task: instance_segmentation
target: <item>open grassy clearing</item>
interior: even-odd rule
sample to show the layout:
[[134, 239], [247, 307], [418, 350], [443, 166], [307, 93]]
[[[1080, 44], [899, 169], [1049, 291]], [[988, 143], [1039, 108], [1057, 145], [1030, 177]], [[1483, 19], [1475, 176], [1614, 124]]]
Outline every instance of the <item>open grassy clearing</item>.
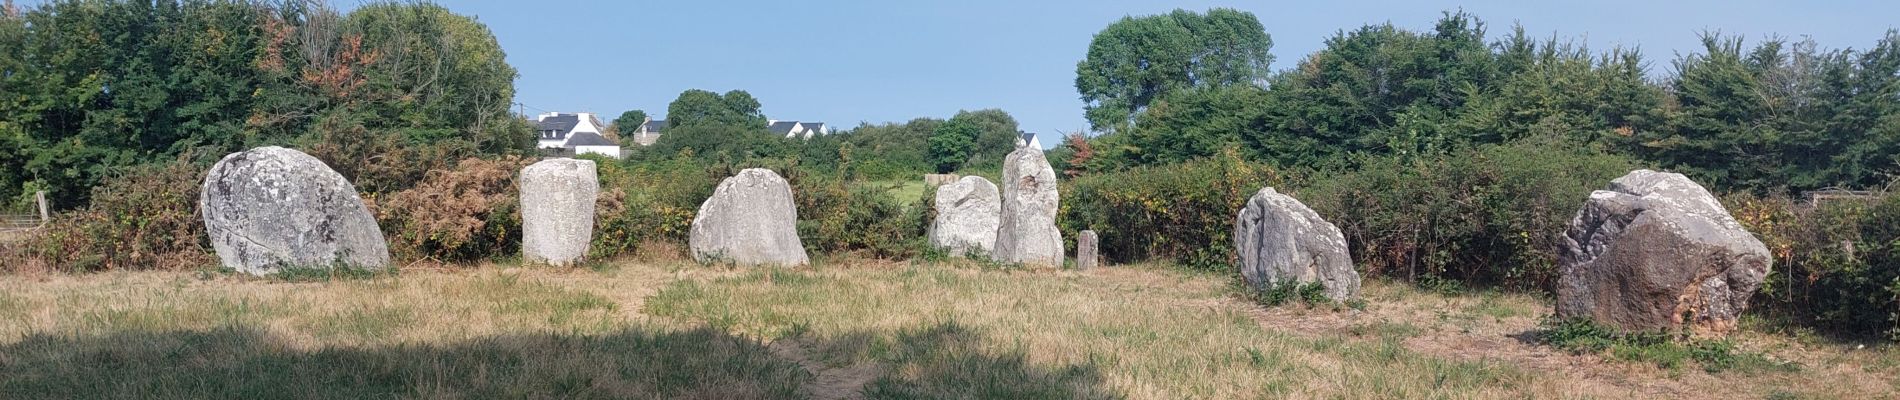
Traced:
[[785, 398], [1252, 398], [1265, 397], [1388, 398], [1894, 398], [1900, 367], [1893, 353], [1757, 333], [1742, 334], [1739, 345], [1800, 364], [1799, 370], [1703, 371], [1569, 353], [1526, 341], [1548, 309], [1539, 298], [1494, 294], [1445, 295], [1384, 282], [1368, 282], [1365, 311], [1289, 306], [1264, 310], [1234, 296], [1224, 276], [1184, 273], [1157, 266], [1097, 269], [1086, 273], [852, 261], [799, 271], [722, 269], [671, 262], [619, 262], [605, 268], [564, 270], [491, 266], [473, 269], [412, 269], [396, 275], [295, 283], [200, 272], [152, 272], [0, 277], [0, 398], [199, 397], [367, 398], [393, 396], [431, 398], [548, 397]]

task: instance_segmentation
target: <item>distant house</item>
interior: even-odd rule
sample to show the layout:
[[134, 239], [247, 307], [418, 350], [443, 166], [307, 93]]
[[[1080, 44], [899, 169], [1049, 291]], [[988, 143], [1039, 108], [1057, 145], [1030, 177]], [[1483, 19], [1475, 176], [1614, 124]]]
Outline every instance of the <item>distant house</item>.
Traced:
[[632, 139], [635, 144], [642, 146], [649, 146], [656, 142], [660, 136], [665, 125], [666, 120], [654, 120], [649, 117], [646, 121], [641, 124], [634, 127], [632, 131], [622, 133], [622, 137]]
[[579, 132], [570, 134], [564, 147], [572, 150], [573, 154], [600, 154], [616, 158], [621, 158], [621, 148], [619, 144], [593, 132]]
[[787, 138], [795, 138], [808, 139], [814, 136], [831, 134], [830, 128], [822, 122], [807, 122], [770, 120], [768, 123], [768, 130], [775, 134], [782, 135]]
[[567, 113], [551, 112], [539, 115], [535, 122], [537, 127], [537, 147], [544, 149], [561, 149], [576, 155], [593, 153], [619, 158], [621, 153], [619, 144], [600, 135], [605, 124], [593, 113]]
[[1020, 132], [1021, 136], [1017, 142], [1017, 146], [1030, 146], [1039, 149], [1043, 149], [1042, 145], [1038, 139], [1036, 133]]

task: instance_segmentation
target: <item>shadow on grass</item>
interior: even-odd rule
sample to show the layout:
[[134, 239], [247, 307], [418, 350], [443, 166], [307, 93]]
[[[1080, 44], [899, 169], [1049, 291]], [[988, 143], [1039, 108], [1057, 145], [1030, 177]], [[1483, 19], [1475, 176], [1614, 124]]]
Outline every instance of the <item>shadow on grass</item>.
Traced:
[[1104, 378], [1099, 367], [1091, 363], [1048, 368], [1030, 364], [1022, 351], [991, 352], [983, 350], [983, 337], [954, 322], [947, 322], [924, 328], [899, 332], [892, 347], [882, 359], [892, 366], [863, 389], [867, 397], [903, 399], [922, 398], [1049, 399], [1104, 398], [1123, 398], [1104, 386]]
[[773, 358], [759, 343], [707, 329], [678, 332], [623, 331], [604, 335], [539, 334], [489, 337], [445, 345], [397, 345], [368, 348], [342, 347], [300, 350], [281, 339], [252, 328], [234, 327], [205, 331], [139, 332], [80, 338], [36, 335], [0, 348], [0, 398], [672, 398], [792, 398], [811, 377], [791, 362]]
[[[794, 362], [777, 357], [760, 342], [707, 328], [669, 333], [632, 329], [599, 335], [547, 334], [496, 336], [455, 343], [301, 349], [284, 339], [249, 327], [228, 327], [205, 331], [131, 332], [102, 336], [34, 335], [0, 348], [0, 398], [668, 398], [703, 399], [812, 397], [814, 375]], [[991, 355], [978, 349], [980, 337], [952, 323], [899, 334], [891, 347], [895, 366], [861, 389], [872, 398], [1105, 398], [1101, 374], [1092, 366], [1043, 369], [1026, 363], [1021, 352]]]

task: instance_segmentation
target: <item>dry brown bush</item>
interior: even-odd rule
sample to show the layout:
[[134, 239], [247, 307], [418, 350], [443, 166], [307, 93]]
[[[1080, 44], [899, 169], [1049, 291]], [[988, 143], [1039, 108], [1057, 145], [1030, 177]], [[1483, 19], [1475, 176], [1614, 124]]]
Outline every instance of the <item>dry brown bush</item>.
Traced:
[[197, 205], [204, 169], [181, 161], [168, 164], [136, 168], [94, 189], [91, 202], [86, 208], [60, 214], [42, 231], [0, 250], [0, 257], [12, 261], [0, 264], [0, 270], [16, 273], [50, 270], [81, 272], [109, 270], [179, 270], [213, 265], [213, 258], [207, 249], [203, 224]]
[[511, 156], [497, 159], [470, 158], [462, 160], [452, 169], [433, 169], [413, 187], [379, 198], [371, 197], [369, 201], [390, 242], [394, 255], [403, 259], [435, 259], [441, 261], [471, 261], [515, 252], [520, 241], [519, 202], [516, 180], [519, 170], [530, 162], [519, 157]]

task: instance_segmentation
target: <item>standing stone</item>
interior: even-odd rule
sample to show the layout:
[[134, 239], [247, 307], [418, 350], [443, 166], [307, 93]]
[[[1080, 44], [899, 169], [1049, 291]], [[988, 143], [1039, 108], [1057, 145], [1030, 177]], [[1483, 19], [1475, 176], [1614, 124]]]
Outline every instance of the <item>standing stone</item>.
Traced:
[[1743, 228], [1707, 190], [1680, 174], [1638, 170], [1612, 181], [1607, 189], [1594, 191], [1568, 227], [1561, 255], [1561, 274], [1558, 282], [1556, 311], [1559, 318], [1585, 318], [1629, 332], [1687, 327], [1718, 333], [1733, 330], [1749, 299], [1769, 272], [1772, 259], [1764, 244]]
[[796, 229], [797, 214], [790, 187], [786, 181], [772, 170], [754, 168], [745, 170], [722, 181], [711, 197], [702, 204], [691, 226], [690, 247], [696, 260], [703, 263], [731, 262], [743, 265], [768, 265], [793, 266], [809, 264], [809, 260]]
[[1055, 174], [1041, 150], [1032, 146], [1020, 146], [1006, 156], [1004, 165], [1001, 213], [993, 259], [999, 262], [1049, 266], [1060, 266], [1064, 257], [1061, 234], [1054, 223], [1059, 200]]
[[524, 168], [519, 177], [520, 206], [522, 221], [522, 257], [527, 262], [563, 266], [571, 265], [581, 260], [588, 251], [594, 226], [595, 208], [599, 189], [596, 165], [593, 161], [564, 158], [542, 160]]
[[1286, 282], [1308, 283], [1317, 282], [1325, 288], [1325, 295], [1334, 300], [1345, 300], [1358, 296], [1361, 280], [1352, 264], [1346, 241], [1336, 226], [1324, 220], [1315, 212], [1297, 200], [1266, 187], [1252, 196], [1237, 217], [1233, 234], [1242, 276], [1247, 283], [1258, 289], [1270, 288]]
[[225, 156], [210, 169], [203, 184], [199, 204], [210, 241], [224, 267], [255, 275], [265, 275], [295, 268], [329, 268], [342, 267], [378, 269], [387, 267], [391, 262], [385, 239], [376, 222], [350, 182], [317, 159], [299, 151], [278, 147], [261, 147]]
[[980, 176], [968, 176], [937, 189], [934, 201], [937, 216], [928, 230], [929, 241], [932, 246], [941, 249], [954, 256], [965, 256], [978, 251], [988, 254], [994, 249], [999, 225], [1001, 203], [999, 190], [995, 184]]
[[1086, 270], [1096, 267], [1098, 263], [1098, 241], [1097, 233], [1092, 230], [1083, 230], [1078, 233], [1077, 240], [1077, 269]]

